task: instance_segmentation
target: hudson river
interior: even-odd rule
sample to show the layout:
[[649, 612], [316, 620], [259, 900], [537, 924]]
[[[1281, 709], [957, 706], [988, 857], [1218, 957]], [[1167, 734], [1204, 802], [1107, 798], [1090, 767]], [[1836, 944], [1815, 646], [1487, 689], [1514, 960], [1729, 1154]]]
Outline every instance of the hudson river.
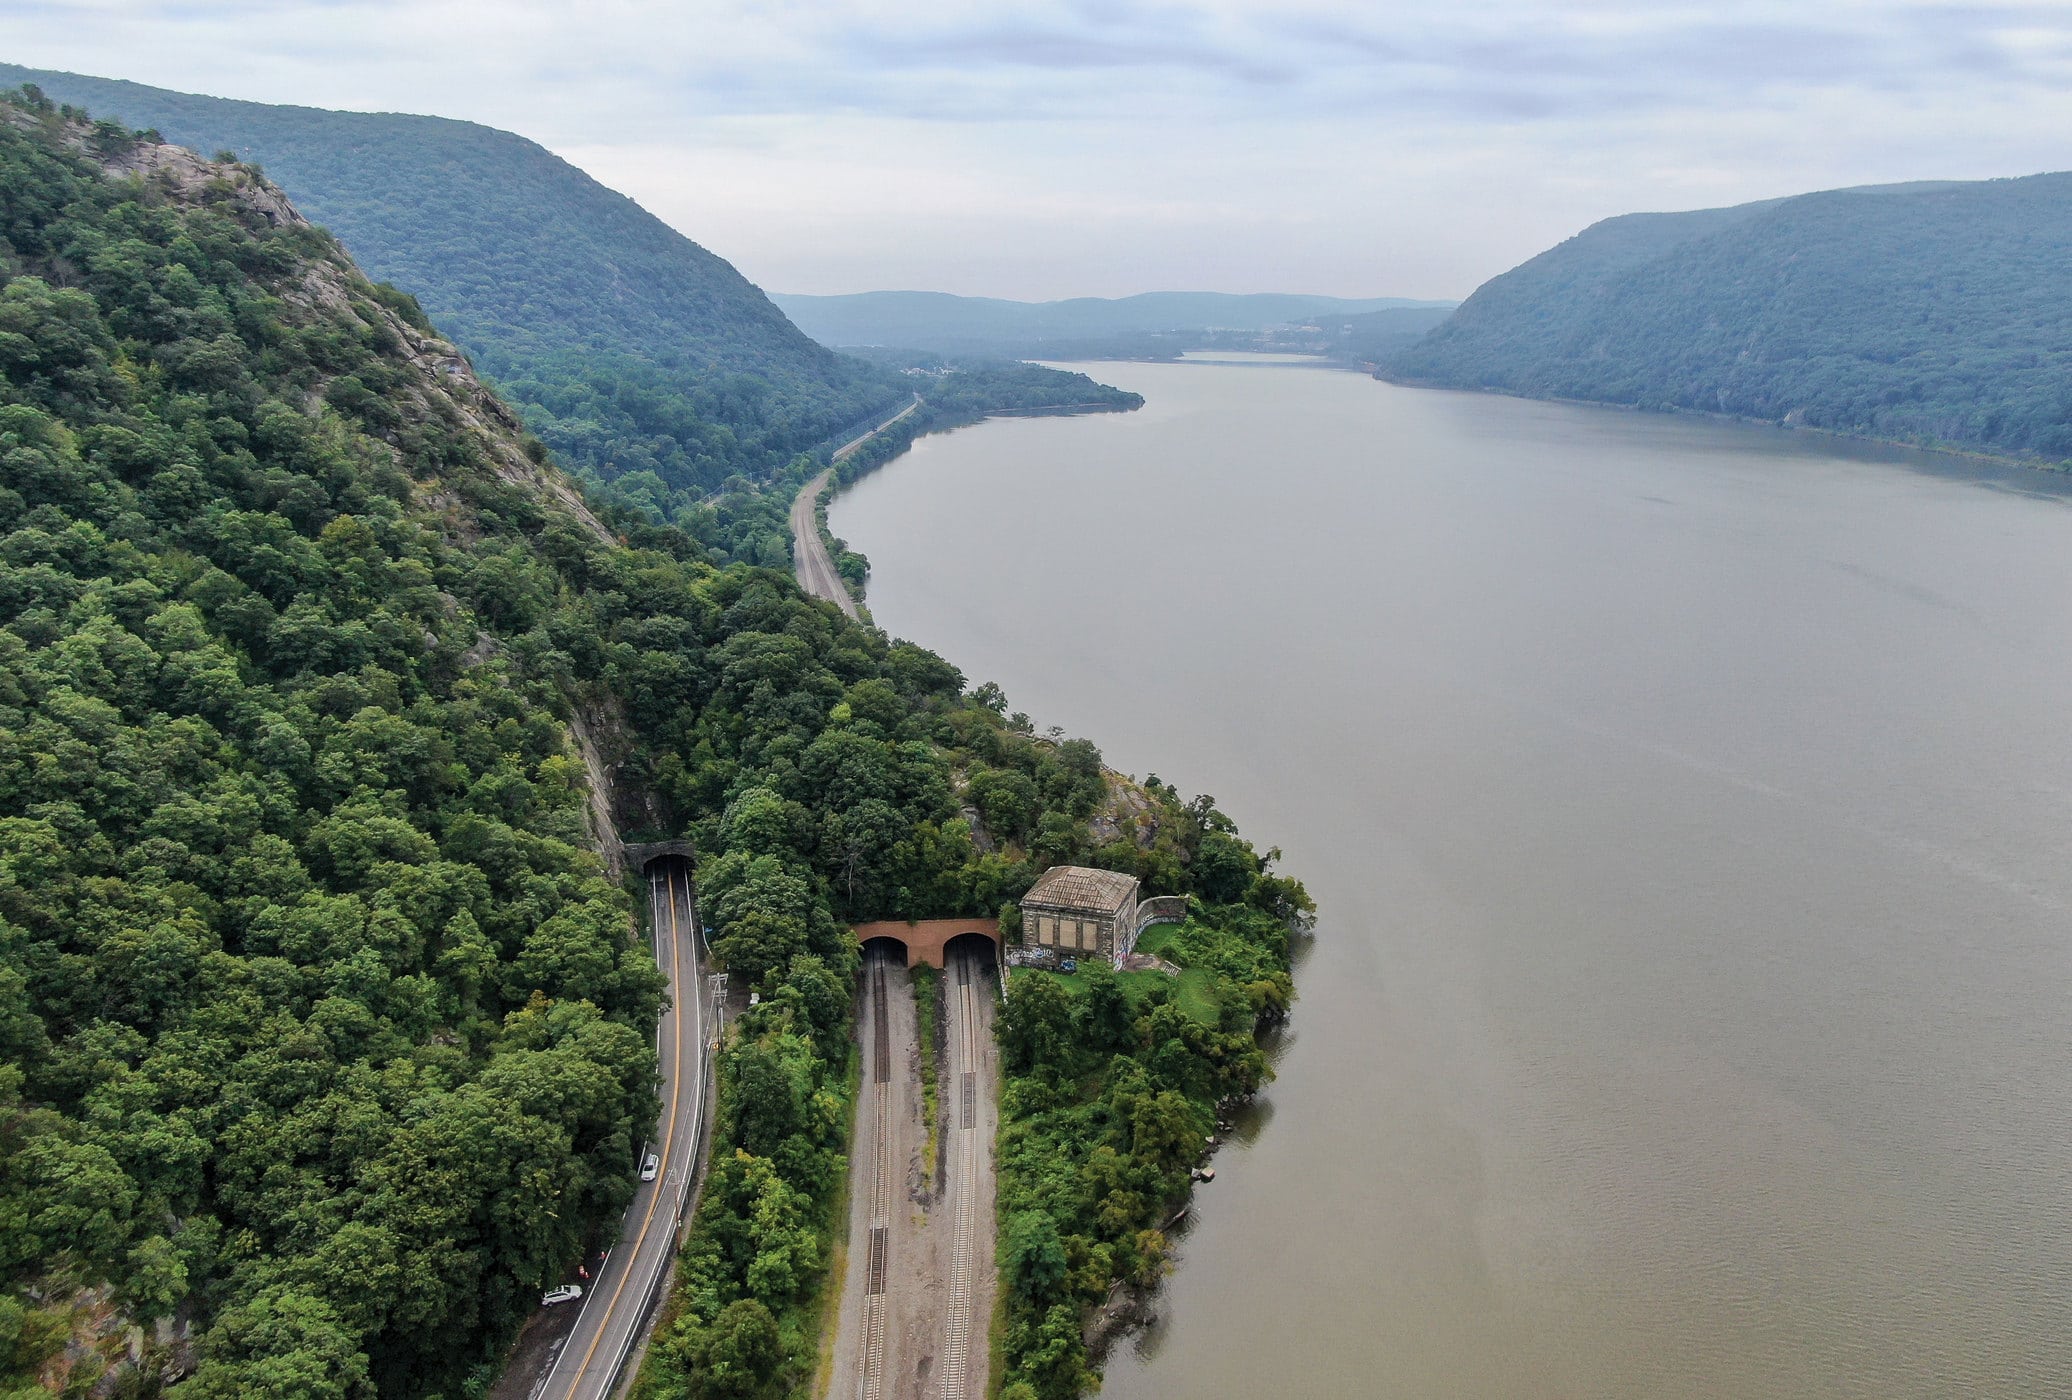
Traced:
[[2020, 1397], [2072, 1395], [2072, 504], [2047, 494], [2059, 479], [1755, 428], [1409, 389], [1315, 368], [1116, 364], [1085, 367], [1149, 400], [1136, 415], [998, 421], [923, 442], [835, 504], [832, 528], [870, 556], [876, 620], [1008, 689], [1012, 707], [1096, 740], [1113, 766], [1209, 793], [1310, 888], [1323, 910], [1274, 1083], [1205, 1188], [1152, 1329], [1111, 1356], [1107, 1400], [1262, 1397]]

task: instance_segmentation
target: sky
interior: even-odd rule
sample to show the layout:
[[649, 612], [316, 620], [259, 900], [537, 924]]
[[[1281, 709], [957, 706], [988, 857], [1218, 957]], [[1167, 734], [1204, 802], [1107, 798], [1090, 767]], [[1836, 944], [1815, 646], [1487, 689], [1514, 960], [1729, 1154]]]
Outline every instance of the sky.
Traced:
[[467, 118], [529, 136], [630, 196], [773, 291], [825, 293], [904, 287], [1028, 299], [1180, 289], [1452, 298], [1601, 218], [1632, 211], [1702, 207], [1836, 186], [1924, 178], [1984, 178], [2072, 168], [2072, 5], [1843, 0], [1693, 4], [1670, 0], [1330, 0], [962, 4], [931, 0], [675, 0], [0, 0], [0, 59], [228, 97]]

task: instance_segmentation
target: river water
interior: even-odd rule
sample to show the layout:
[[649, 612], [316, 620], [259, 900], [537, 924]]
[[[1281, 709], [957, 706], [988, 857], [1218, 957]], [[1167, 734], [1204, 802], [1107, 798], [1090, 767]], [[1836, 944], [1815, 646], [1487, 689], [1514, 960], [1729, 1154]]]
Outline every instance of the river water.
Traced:
[[1148, 398], [1135, 415], [1000, 421], [928, 440], [836, 502], [832, 528], [870, 556], [878, 622], [1007, 687], [1014, 707], [1097, 740], [1114, 766], [1208, 792], [1308, 885], [1323, 910], [1275, 1083], [1206, 1188], [1152, 1330], [1116, 1349], [1104, 1393], [1113, 1400], [1159, 1397], [1915, 1397], [2072, 1395], [2072, 510], [2047, 477], [1749, 427], [1401, 388], [1315, 367], [1112, 364], [1094, 372]]

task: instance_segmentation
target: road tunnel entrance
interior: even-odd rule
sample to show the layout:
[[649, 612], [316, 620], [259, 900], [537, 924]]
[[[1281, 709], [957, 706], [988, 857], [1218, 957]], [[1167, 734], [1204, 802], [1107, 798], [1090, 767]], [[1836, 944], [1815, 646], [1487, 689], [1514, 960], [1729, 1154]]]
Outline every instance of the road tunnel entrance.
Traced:
[[628, 864], [650, 875], [670, 861], [677, 861], [688, 867], [695, 864], [695, 848], [689, 840], [669, 840], [647, 843], [630, 843], [623, 847]]

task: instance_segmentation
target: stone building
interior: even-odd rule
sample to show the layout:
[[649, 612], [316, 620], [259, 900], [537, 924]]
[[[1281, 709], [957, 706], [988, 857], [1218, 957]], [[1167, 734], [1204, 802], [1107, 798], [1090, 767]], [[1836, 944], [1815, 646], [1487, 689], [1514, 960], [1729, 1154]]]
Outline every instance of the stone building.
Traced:
[[1116, 964], [1134, 948], [1139, 925], [1139, 885], [1135, 877], [1112, 871], [1073, 866], [1055, 866], [1044, 872], [1020, 903], [1024, 946], [1057, 950], [1062, 956], [1079, 957], [1098, 956]]

